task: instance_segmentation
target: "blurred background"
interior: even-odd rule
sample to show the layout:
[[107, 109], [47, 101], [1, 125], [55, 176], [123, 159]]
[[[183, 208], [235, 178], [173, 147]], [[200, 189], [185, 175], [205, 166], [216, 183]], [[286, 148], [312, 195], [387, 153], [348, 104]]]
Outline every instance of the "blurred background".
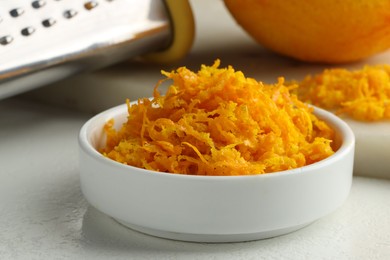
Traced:
[[[96, 113], [113, 106], [123, 103], [127, 97], [132, 100], [142, 97], [148, 97], [152, 95], [152, 91], [156, 83], [163, 77], [159, 71], [164, 70], [169, 71], [181, 66], [185, 66], [197, 72], [201, 64], [211, 65], [215, 59], [221, 59], [221, 67], [231, 65], [237, 70], [243, 71], [245, 75], [267, 83], [275, 82], [279, 76], [283, 76], [288, 80], [299, 80], [308, 74], [321, 72], [325, 68], [335, 67], [360, 68], [365, 64], [387, 63], [390, 59], [390, 52], [381, 53], [359, 62], [340, 65], [333, 65], [313, 63], [306, 63], [280, 56], [263, 48], [239, 26], [227, 9], [222, 0], [209, 1], [201, 0], [190, 0], [195, 20], [195, 39], [189, 53], [179, 61], [168, 64], [156, 64], [138, 61], [134, 59], [95, 72], [81, 74], [32, 91], [19, 96], [27, 99], [66, 107], [89, 113]], [[164, 86], [160, 89], [164, 93]]]

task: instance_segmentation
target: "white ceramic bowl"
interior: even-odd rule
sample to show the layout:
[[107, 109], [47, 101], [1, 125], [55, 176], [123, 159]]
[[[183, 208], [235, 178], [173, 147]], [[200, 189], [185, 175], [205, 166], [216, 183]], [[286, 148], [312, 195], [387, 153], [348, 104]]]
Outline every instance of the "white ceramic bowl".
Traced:
[[102, 156], [96, 149], [103, 144], [105, 139], [103, 127], [107, 120], [114, 118], [117, 128], [127, 119], [127, 108], [125, 104], [101, 113], [89, 120], [82, 128], [79, 135], [80, 155], [80, 176], [82, 192], [91, 205], [128, 227], [155, 236], [179, 240], [203, 242], [226, 242], [245, 241], [273, 237], [294, 231], [330, 213], [343, 204], [349, 193], [352, 179], [354, 150], [354, 135], [348, 125], [331, 113], [316, 108], [315, 112], [317, 116], [328, 122], [337, 132], [337, 142], [340, 147], [334, 155], [317, 163], [297, 169], [269, 174], [250, 176], [192, 176], [153, 172], [146, 170], [124, 165]]

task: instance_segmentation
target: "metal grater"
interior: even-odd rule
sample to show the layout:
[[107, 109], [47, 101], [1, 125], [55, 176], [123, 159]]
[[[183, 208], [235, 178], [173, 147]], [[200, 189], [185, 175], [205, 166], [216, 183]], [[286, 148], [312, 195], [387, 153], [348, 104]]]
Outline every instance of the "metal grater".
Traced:
[[[0, 99], [13, 95], [65, 78], [81, 71], [100, 68], [133, 57], [166, 49], [173, 43], [173, 30], [171, 9], [166, 7], [169, 1], [155, 0], [28, 0], [5, 0], [0, 2]], [[179, 0], [177, 4], [181, 5], [186, 1]], [[188, 14], [188, 19], [192, 20], [192, 16]]]

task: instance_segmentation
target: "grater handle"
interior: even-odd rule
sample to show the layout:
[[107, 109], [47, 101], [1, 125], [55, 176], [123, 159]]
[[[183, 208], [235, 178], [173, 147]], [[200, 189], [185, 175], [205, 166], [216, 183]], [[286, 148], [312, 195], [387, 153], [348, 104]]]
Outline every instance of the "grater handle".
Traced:
[[190, 49], [194, 40], [195, 30], [194, 19], [191, 7], [188, 1], [164, 0], [166, 5], [170, 16], [172, 32], [173, 32], [172, 41], [169, 47], [161, 51], [148, 54], [144, 55], [145, 59], [153, 62], [164, 63], [168, 63], [176, 61], [182, 58]]

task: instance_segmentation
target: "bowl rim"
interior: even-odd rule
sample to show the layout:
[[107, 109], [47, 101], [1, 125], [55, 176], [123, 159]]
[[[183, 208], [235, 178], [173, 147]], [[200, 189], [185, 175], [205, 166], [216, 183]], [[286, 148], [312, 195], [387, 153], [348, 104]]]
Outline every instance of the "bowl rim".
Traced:
[[[149, 170], [121, 163], [106, 157], [99, 152], [97, 150], [89, 141], [89, 137], [91, 129], [91, 125], [100, 121], [105, 120], [101, 123], [105, 123], [110, 119], [128, 112], [127, 111], [127, 104], [120, 104], [97, 114], [85, 122], [83, 126], [81, 127], [78, 138], [79, 148], [95, 160], [108, 165], [114, 168], [131, 173], [137, 172], [139, 174], [152, 174], [166, 178], [182, 178], [190, 180], [193, 179], [200, 180], [204, 179], [210, 181], [221, 181], [243, 179], [274, 178], [286, 175], [291, 176], [304, 173], [308, 173], [317, 169], [322, 168], [339, 160], [349, 153], [351, 149], [354, 149], [355, 143], [355, 136], [349, 125], [339, 117], [328, 111], [312, 105], [308, 105], [314, 108], [314, 114], [320, 119], [325, 121], [335, 130], [339, 133], [341, 140], [341, 144], [337, 151], [332, 155], [318, 162], [300, 167], [287, 170], [261, 174], [241, 175], [227, 175], [223, 176], [205, 175], [192, 175], [169, 173]], [[134, 101], [129, 104], [137, 102], [138, 101]]]

